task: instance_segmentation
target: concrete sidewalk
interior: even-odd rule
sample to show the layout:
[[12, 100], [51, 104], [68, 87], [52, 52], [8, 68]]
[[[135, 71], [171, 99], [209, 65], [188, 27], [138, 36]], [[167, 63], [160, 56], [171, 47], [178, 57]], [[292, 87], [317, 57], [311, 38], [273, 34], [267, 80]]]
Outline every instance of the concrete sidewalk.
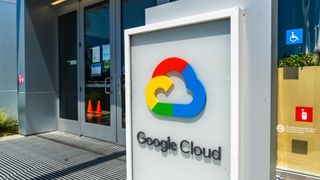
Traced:
[[17, 136], [0, 138], [0, 179], [17, 179], [21, 180], [28, 179], [77, 179], [94, 180], [98, 179], [111, 180], [126, 180], [125, 147], [120, 146], [110, 143], [90, 138], [78, 136], [61, 132], [52, 132], [48, 133], [26, 137]]

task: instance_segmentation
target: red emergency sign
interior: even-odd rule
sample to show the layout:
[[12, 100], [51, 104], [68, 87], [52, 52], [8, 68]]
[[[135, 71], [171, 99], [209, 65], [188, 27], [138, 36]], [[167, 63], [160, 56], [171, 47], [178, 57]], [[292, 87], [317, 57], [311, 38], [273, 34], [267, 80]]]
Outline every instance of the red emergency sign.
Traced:
[[296, 121], [303, 122], [313, 122], [313, 108], [311, 107], [296, 107]]

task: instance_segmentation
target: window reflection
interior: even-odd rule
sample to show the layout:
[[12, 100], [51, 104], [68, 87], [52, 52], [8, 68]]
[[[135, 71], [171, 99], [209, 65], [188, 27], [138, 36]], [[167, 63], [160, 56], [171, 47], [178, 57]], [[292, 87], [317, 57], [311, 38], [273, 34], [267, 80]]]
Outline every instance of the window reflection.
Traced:
[[320, 61], [319, 57], [320, 33], [320, 1], [316, 0], [279, 0], [278, 19], [278, 60], [278, 113], [277, 117], [278, 123], [277, 130], [278, 134], [277, 151], [277, 164], [278, 168], [305, 174], [320, 176], [320, 95]]
[[122, 75], [122, 99], [121, 97], [122, 103], [122, 128], [126, 128], [125, 117], [125, 93], [124, 84], [125, 79], [124, 62], [124, 30], [127, 29], [145, 25], [145, 9], [148, 8], [152, 7], [157, 5], [157, 0], [150, 0], [146, 1], [136, 0], [122, 0], [121, 3], [121, 53]]
[[111, 126], [111, 122], [110, 105], [111, 107], [110, 94], [111, 81], [110, 72], [110, 24], [109, 20], [110, 14], [108, 1], [104, 1], [102, 2], [85, 8], [84, 16], [85, 48], [85, 92], [86, 122], [91, 123], [108, 126]]

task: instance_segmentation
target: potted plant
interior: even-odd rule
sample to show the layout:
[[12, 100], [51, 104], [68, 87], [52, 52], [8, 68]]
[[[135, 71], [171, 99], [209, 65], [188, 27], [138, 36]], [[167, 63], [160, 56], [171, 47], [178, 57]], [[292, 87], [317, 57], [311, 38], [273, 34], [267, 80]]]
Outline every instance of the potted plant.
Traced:
[[[283, 79], [299, 79], [299, 74], [304, 67], [315, 66], [320, 66], [319, 56], [316, 50], [315, 54], [306, 54], [292, 55], [283, 57], [279, 62], [278, 60], [279, 73], [283, 73]], [[300, 67], [300, 71], [299, 69]]]
[[11, 134], [16, 132], [17, 130], [17, 121], [15, 117], [12, 114], [5, 110], [0, 110], [0, 137], [2, 137], [6, 133]]
[[320, 66], [319, 57], [317, 54], [317, 53], [313, 54], [306, 54], [292, 55], [283, 57], [279, 62], [278, 60], [278, 67], [296, 67], [313, 66]]

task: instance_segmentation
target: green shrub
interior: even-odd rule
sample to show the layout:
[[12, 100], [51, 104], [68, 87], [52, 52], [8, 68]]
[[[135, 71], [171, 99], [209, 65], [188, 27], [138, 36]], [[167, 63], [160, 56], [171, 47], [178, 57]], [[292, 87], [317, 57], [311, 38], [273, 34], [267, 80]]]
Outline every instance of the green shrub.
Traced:
[[12, 133], [17, 131], [17, 121], [15, 117], [10, 113], [7, 111], [0, 111], [0, 136], [1, 138], [4, 134], [5, 133]]
[[314, 54], [302, 54], [300, 55], [292, 55], [284, 57], [279, 61], [278, 62], [278, 67], [285, 67], [283, 66], [290, 67], [296, 67], [313, 66], [320, 66], [320, 62], [318, 58], [317, 57], [316, 59]]

